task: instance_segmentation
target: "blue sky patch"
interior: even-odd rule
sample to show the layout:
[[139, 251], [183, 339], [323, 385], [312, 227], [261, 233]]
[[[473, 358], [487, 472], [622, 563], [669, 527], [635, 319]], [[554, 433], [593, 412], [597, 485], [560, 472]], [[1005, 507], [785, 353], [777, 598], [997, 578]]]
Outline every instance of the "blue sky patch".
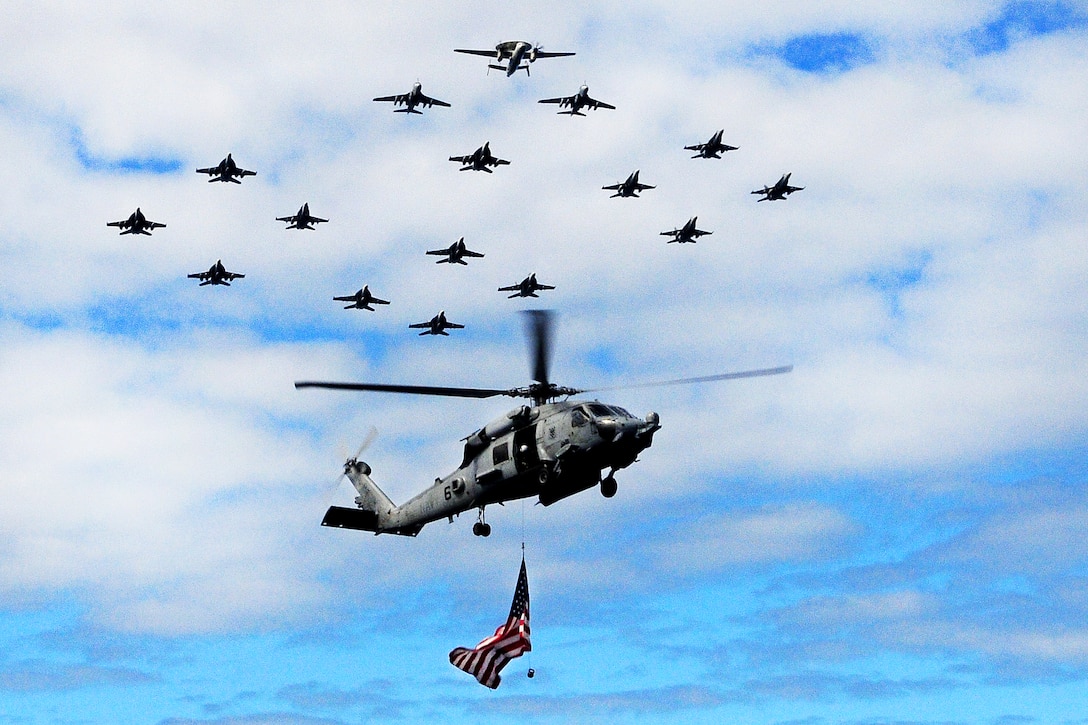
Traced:
[[85, 170], [96, 172], [168, 174], [179, 172], [184, 164], [183, 159], [168, 157], [144, 156], [134, 156], [110, 158], [95, 153], [88, 147], [81, 131], [77, 129], [72, 132], [70, 142], [76, 159]]
[[1035, 2], [1029, 1], [1008, 3], [996, 18], [979, 28], [971, 30], [965, 34], [965, 39], [976, 55], [986, 55], [1005, 51], [1016, 41], [1088, 26], [1088, 15], [1063, 2]]
[[846, 72], [860, 66], [871, 64], [876, 60], [874, 50], [870, 41], [861, 35], [853, 33], [841, 32], [826, 34], [809, 34], [796, 36], [777, 46], [764, 46], [756, 50], [757, 55], [775, 55], [792, 68], [805, 72], [826, 74]]

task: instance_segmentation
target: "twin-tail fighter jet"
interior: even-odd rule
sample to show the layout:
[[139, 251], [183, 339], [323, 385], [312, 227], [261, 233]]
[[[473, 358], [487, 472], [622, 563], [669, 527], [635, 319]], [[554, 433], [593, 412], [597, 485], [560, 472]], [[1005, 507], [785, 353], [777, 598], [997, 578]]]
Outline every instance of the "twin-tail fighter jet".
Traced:
[[692, 217], [683, 227], [669, 231], [661, 232], [660, 235], [674, 237], [666, 243], [695, 243], [699, 237], [712, 234], [712, 232], [698, 229], [696, 227], [697, 221], [697, 217]]
[[230, 272], [226, 270], [221, 261], [220, 259], [206, 271], [187, 275], [188, 278], [198, 279], [202, 280], [198, 286], [213, 285], [217, 285], [230, 286], [230, 282], [236, 279], [245, 278], [244, 274]]
[[345, 296], [334, 296], [332, 300], [337, 301], [350, 302], [343, 309], [358, 309], [374, 311], [370, 304], [386, 305], [390, 304], [389, 301], [383, 300], [376, 297], [371, 293], [368, 286], [365, 286], [353, 295]]
[[302, 229], [315, 230], [314, 224], [328, 222], [328, 219], [319, 218], [311, 215], [309, 210], [308, 203], [304, 204], [295, 215], [277, 218], [278, 221], [288, 222], [286, 229]]
[[517, 284], [498, 288], [499, 292], [514, 292], [514, 294], [508, 295], [508, 299], [519, 297], [538, 297], [536, 291], [556, 289], [554, 286], [542, 284], [537, 281], [536, 274], [533, 273]]
[[615, 106], [592, 98], [588, 94], [588, 85], [583, 85], [575, 95], [541, 100], [537, 103], [550, 104], [557, 104], [562, 108], [566, 108], [570, 110], [560, 110], [557, 115], [586, 116], [580, 111], [584, 108], [591, 110], [602, 108], [615, 110]]
[[448, 336], [447, 329], [463, 329], [464, 325], [447, 321], [444, 310], [429, 321], [415, 324], [408, 325], [410, 329], [423, 329], [424, 331], [418, 334], [421, 336], [426, 335], [439, 335]]
[[451, 156], [448, 160], [463, 164], [461, 171], [471, 170], [492, 173], [490, 166], [510, 165], [509, 161], [498, 158], [492, 155], [489, 146], [489, 141], [484, 144], [470, 155], [462, 156]]
[[769, 200], [785, 200], [788, 195], [797, 191], [803, 190], [805, 187], [795, 187], [789, 185], [790, 173], [785, 173], [773, 187], [764, 186], [762, 190], [755, 190], [750, 193], [764, 196], [756, 201], [759, 202]]
[[164, 228], [166, 224], [148, 220], [139, 207], [125, 220], [107, 223], [107, 227], [116, 227], [121, 228], [120, 235], [131, 234], [139, 234], [151, 236], [151, 230], [158, 228]]
[[436, 261], [436, 264], [447, 263], [454, 263], [468, 266], [463, 257], [483, 258], [485, 254], [472, 251], [466, 248], [463, 236], [458, 241], [452, 244], [449, 248], [436, 250], [427, 251], [426, 255], [433, 255], [446, 257]]
[[639, 182], [639, 170], [635, 170], [624, 182], [616, 184], [602, 187], [605, 190], [613, 190], [617, 192], [609, 198], [622, 197], [640, 197], [638, 192], [649, 189], [654, 189], [655, 186], [643, 184]]
[[240, 177], [257, 175], [255, 171], [246, 170], [237, 166], [229, 152], [228, 156], [220, 162], [217, 166], [199, 169], [196, 172], [210, 175], [209, 183], [217, 181], [241, 184]]
[[422, 114], [422, 111], [416, 110], [416, 105], [428, 108], [433, 106], [450, 107], [449, 103], [423, 95], [421, 88], [421, 83], [417, 81], [408, 93], [374, 98], [374, 102], [391, 102], [398, 106], [406, 106], [402, 108], [395, 108], [394, 113]]
[[715, 133], [706, 143], [698, 144], [691, 146], [684, 146], [685, 150], [690, 150], [698, 152], [690, 158], [721, 159], [720, 153], [736, 150], [739, 148], [725, 144], [721, 141], [724, 132], [724, 128]]
[[[494, 58], [495, 62], [488, 65], [488, 69], [504, 70], [508, 78], [519, 70], [525, 70], [529, 76], [529, 64], [540, 58], [549, 58], [571, 56], [576, 54], [572, 52], [544, 52], [540, 46], [534, 46], [525, 41], [506, 41], [498, 43], [493, 50], [455, 49], [455, 52]], [[505, 59], [506, 65], [500, 65]]]

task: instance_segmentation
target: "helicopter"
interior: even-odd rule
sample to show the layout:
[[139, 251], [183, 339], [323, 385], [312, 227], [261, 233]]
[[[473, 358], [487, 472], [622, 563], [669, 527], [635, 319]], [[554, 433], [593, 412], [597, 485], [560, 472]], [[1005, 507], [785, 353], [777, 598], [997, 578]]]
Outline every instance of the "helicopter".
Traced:
[[791, 372], [792, 365], [674, 380], [591, 389], [578, 389], [556, 385], [548, 377], [554, 316], [549, 310], [526, 310], [533, 368], [533, 382], [526, 387], [507, 389], [306, 381], [295, 382], [296, 389], [315, 388], [471, 398], [509, 397], [530, 399], [532, 405], [520, 405], [466, 437], [461, 465], [405, 503], [397, 507], [370, 477], [372, 468], [356, 456], [346, 460], [343, 471], [357, 491], [356, 508], [330, 506], [321, 525], [384, 534], [416, 536], [426, 524], [476, 509], [479, 517], [471, 529], [476, 536], [488, 537], [492, 531], [483, 514], [486, 506], [535, 496], [544, 507], [598, 485], [606, 499], [615, 496], [619, 488], [614, 473], [635, 463], [640, 453], [652, 445], [654, 434], [661, 428], [659, 415], [653, 411], [640, 419], [621, 407], [596, 401], [572, 400], [571, 396], [614, 389], [665, 386], [775, 375]]

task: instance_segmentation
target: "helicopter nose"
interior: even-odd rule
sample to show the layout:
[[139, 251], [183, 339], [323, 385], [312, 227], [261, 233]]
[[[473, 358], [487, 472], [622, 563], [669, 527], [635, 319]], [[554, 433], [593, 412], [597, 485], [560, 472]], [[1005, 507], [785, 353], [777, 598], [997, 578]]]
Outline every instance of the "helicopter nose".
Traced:
[[617, 421], [613, 419], [606, 419], [596, 421], [597, 434], [604, 440], [609, 441], [614, 439], [619, 429], [619, 425]]

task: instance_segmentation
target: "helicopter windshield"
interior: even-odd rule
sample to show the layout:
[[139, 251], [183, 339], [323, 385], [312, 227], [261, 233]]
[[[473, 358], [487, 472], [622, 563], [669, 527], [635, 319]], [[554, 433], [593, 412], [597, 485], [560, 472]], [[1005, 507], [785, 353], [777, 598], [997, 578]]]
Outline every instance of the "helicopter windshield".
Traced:
[[595, 418], [604, 417], [612, 417], [616, 414], [608, 407], [599, 403], [589, 403], [585, 407], [590, 415]]

